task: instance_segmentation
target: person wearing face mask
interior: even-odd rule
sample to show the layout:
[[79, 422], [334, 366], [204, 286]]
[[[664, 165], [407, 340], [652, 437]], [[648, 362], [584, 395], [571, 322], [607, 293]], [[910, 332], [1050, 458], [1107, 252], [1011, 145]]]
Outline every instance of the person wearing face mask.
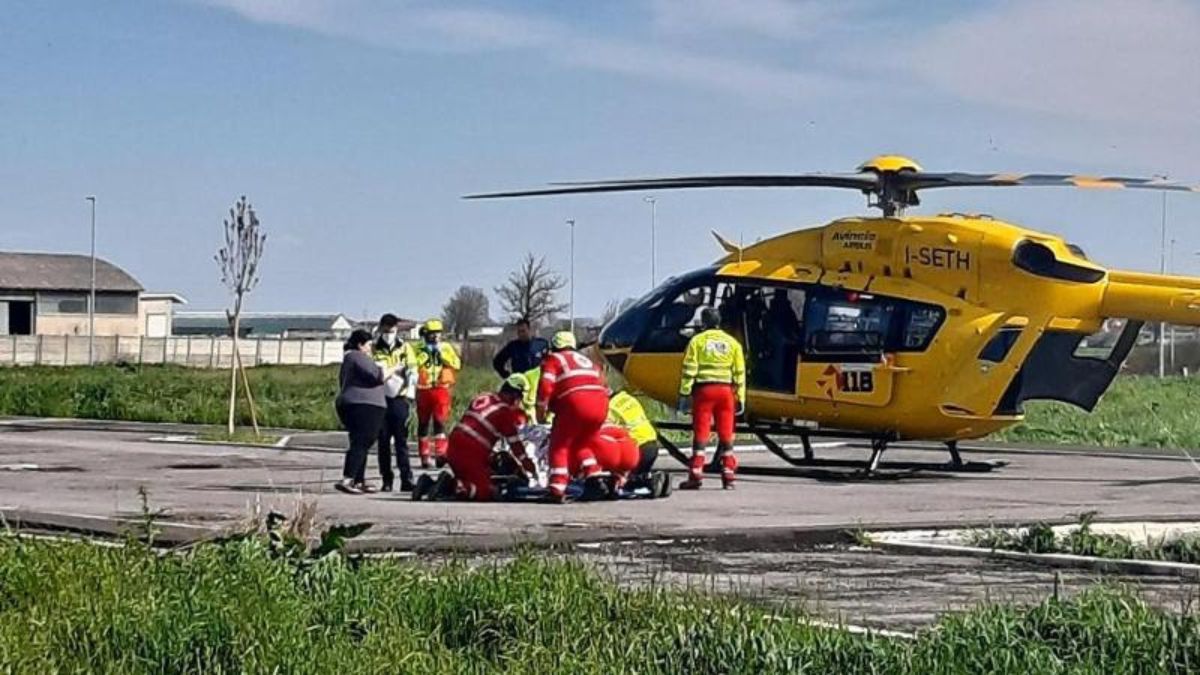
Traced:
[[444, 463], [448, 445], [446, 426], [451, 408], [452, 390], [461, 366], [459, 355], [452, 345], [441, 340], [443, 325], [440, 320], [432, 319], [425, 323], [421, 331], [423, 343], [413, 349], [413, 365], [417, 374], [418, 449], [423, 469], [433, 468], [435, 457], [438, 467]]
[[412, 490], [414, 484], [407, 443], [409, 415], [415, 394], [414, 374], [410, 366], [414, 360], [410, 346], [399, 337], [399, 320], [394, 314], [386, 313], [380, 318], [377, 337], [372, 347], [373, 358], [385, 371], [391, 373], [384, 384], [387, 408], [378, 439], [378, 460], [382, 481], [381, 492], [393, 492], [395, 475], [392, 469], [392, 449], [394, 440], [396, 466], [400, 480], [400, 491], [407, 492]]

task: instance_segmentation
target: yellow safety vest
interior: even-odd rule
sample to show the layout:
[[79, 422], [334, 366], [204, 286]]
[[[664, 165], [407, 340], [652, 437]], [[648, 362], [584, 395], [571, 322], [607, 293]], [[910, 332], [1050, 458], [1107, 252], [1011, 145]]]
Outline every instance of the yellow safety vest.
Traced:
[[657, 432], [649, 420], [641, 403], [633, 396], [623, 390], [610, 399], [608, 411], [608, 422], [624, 427], [639, 446], [657, 440]]
[[689, 341], [684, 356], [680, 392], [681, 396], [690, 396], [696, 384], [716, 383], [731, 384], [735, 387], [738, 401], [744, 402], [746, 393], [745, 366], [744, 352], [740, 343], [726, 332], [718, 329], [704, 331], [696, 335]]
[[441, 357], [441, 365], [434, 363], [428, 344], [421, 344], [413, 347], [414, 359], [418, 375], [417, 388], [426, 389], [437, 387], [450, 387], [454, 385], [457, 373], [461, 368], [461, 362], [457, 353], [453, 346], [444, 342], [438, 342], [436, 347]]
[[396, 345], [389, 349], [380, 349], [377, 344], [373, 344], [372, 349], [372, 360], [379, 362], [383, 362], [388, 369], [394, 369], [402, 364], [412, 364], [415, 359], [412, 352], [411, 345], [406, 342], [397, 342]]
[[522, 407], [532, 421], [535, 417], [536, 411], [537, 391], [540, 381], [541, 371], [540, 367], [537, 367], [520, 374], [526, 379], [528, 385], [523, 394]]

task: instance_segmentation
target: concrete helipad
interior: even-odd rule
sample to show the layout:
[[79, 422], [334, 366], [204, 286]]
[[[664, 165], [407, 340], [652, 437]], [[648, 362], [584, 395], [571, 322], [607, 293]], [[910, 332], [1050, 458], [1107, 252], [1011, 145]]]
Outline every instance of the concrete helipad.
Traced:
[[[830, 532], [898, 526], [942, 526], [1072, 519], [1079, 512], [1095, 510], [1105, 519], [1176, 520], [1200, 517], [1200, 474], [1187, 459], [1164, 456], [1103, 456], [997, 448], [968, 450], [968, 459], [999, 459], [1010, 464], [991, 473], [922, 475], [885, 481], [843, 481], [777, 476], [745, 476], [734, 493], [711, 488], [658, 501], [634, 501], [567, 505], [414, 503], [404, 495], [346, 496], [331, 490], [340, 473], [341, 455], [335, 452], [179, 444], [152, 440], [162, 432], [129, 428], [105, 431], [12, 424], [0, 427], [0, 508], [7, 520], [99, 531], [115, 529], [114, 521], [135, 516], [140, 512], [139, 487], [147, 489], [151, 508], [163, 511], [163, 522], [181, 525], [169, 531], [175, 538], [201, 537], [238, 523], [254, 508], [291, 512], [299, 499], [318, 501], [318, 514], [327, 520], [375, 523], [362, 543], [389, 548], [488, 547], [524, 542], [591, 541], [636, 538], [742, 537], [783, 540]], [[945, 455], [928, 450], [895, 449], [888, 456], [900, 460], [940, 461]], [[743, 453], [744, 465], [783, 468], [784, 464], [767, 453]], [[828, 450], [829, 455], [865, 457], [863, 449]], [[670, 458], [662, 458], [663, 466], [678, 467]]]

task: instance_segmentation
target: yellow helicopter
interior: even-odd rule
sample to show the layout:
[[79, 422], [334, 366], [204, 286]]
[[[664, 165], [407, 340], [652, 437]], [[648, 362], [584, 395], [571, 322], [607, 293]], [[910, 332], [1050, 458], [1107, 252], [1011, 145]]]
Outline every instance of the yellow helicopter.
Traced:
[[[796, 466], [815, 466], [811, 435], [869, 439], [873, 450], [866, 472], [874, 472], [888, 443], [901, 440], [945, 441], [952, 457], [948, 468], [964, 469], [956, 442], [981, 437], [1023, 420], [1023, 401], [1042, 399], [1062, 401], [1091, 411], [1107, 389], [1147, 321], [1200, 325], [1200, 279], [1105, 269], [1087, 258], [1080, 248], [1060, 238], [979, 214], [903, 215], [924, 189], [967, 186], [1058, 186], [1105, 189], [1123, 188], [1199, 192], [1200, 187], [1151, 179], [1043, 174], [928, 173], [906, 156], [874, 157], [849, 174], [730, 175], [561, 183], [542, 189], [473, 195], [469, 199], [648, 190], [748, 187], [832, 187], [862, 191], [883, 216], [842, 218], [819, 227], [789, 232], [742, 248], [716, 236], [727, 254], [714, 265], [671, 278], [639, 300], [603, 328], [598, 344], [607, 361], [637, 388], [659, 401], [672, 404], [677, 396], [683, 349], [698, 326], [702, 307], [718, 306], [726, 326], [745, 346], [748, 359], [748, 410], [738, 430], [758, 435], [771, 450]], [[804, 458], [791, 457], [771, 436], [793, 435], [803, 439]], [[1107, 339], [1092, 337], [1106, 327]]]

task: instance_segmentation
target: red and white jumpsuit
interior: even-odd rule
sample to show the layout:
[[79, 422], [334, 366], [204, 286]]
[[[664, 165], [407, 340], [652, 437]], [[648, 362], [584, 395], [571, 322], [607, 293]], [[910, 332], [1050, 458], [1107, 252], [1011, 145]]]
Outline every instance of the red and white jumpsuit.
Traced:
[[641, 462], [641, 450], [638, 444], [624, 427], [617, 425], [605, 424], [594, 438], [592, 445], [593, 454], [600, 468], [616, 477], [619, 485], [624, 484], [630, 474], [638, 468]]
[[495, 393], [485, 393], [473, 399], [448, 438], [447, 462], [453, 471], [457, 482], [458, 495], [462, 498], [474, 501], [490, 501], [493, 496], [491, 477], [491, 459], [492, 449], [498, 441], [504, 440], [518, 460], [524, 459], [525, 448], [518, 435], [519, 429], [527, 420], [520, 406], [507, 403]]
[[588, 358], [574, 349], [548, 353], [543, 359], [538, 390], [538, 407], [549, 410], [554, 415], [549, 443], [549, 489], [552, 495], [560, 498], [564, 495], [572, 474], [587, 478], [601, 472], [592, 450], [594, 438], [606, 421], [608, 405], [608, 389], [599, 368]]

